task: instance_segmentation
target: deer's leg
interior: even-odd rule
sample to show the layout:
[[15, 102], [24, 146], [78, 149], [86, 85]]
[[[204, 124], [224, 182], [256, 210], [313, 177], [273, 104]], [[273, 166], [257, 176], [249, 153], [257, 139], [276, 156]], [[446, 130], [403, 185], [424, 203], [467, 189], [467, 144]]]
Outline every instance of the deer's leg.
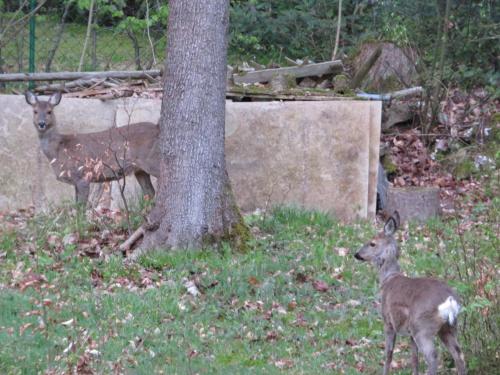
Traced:
[[438, 366], [437, 355], [433, 341], [434, 335], [430, 334], [427, 332], [421, 332], [414, 337], [419, 351], [423, 353], [428, 367], [427, 374], [430, 375], [436, 375]]
[[383, 371], [383, 375], [388, 375], [392, 361], [393, 352], [395, 343], [396, 335], [396, 334], [395, 330], [391, 328], [393, 327], [388, 327], [386, 326], [384, 330], [385, 332], [385, 362]]
[[413, 337], [410, 337], [411, 346], [412, 354], [412, 371], [413, 375], [418, 375], [418, 347]]
[[148, 195], [150, 198], [154, 198], [155, 194], [155, 191], [150, 178], [149, 174], [141, 170], [139, 170], [134, 173], [137, 180], [140, 185], [144, 195]]
[[459, 344], [456, 337], [456, 329], [445, 326], [438, 334], [442, 342], [446, 346], [453, 358], [459, 375], [466, 375], [466, 368], [465, 364], [464, 357]]
[[76, 203], [84, 206], [87, 204], [90, 188], [90, 184], [83, 180], [79, 180], [75, 185], [75, 193]]

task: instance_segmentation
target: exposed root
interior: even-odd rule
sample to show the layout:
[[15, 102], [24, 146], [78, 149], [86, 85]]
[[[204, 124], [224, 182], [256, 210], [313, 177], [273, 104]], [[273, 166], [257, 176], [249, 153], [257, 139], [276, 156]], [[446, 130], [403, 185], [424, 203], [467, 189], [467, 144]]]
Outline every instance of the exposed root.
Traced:
[[126, 241], [122, 243], [119, 247], [122, 253], [126, 253], [127, 251], [131, 249], [135, 242], [141, 238], [145, 234], [145, 230], [143, 226], [140, 226]]

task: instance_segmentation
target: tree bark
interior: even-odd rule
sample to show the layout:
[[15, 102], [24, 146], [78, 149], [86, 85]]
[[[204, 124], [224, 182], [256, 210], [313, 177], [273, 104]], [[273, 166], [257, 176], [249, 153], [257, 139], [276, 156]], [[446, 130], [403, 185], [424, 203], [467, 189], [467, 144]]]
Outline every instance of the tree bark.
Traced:
[[134, 52], [136, 68], [138, 70], [142, 70], [141, 62], [140, 49], [139, 43], [137, 38], [133, 30], [127, 28], [126, 32], [132, 42], [133, 48], [134, 48]]
[[229, 6], [229, 0], [210, 0], [195, 2], [188, 0], [171, 0], [169, 4], [168, 41], [163, 98], [160, 123], [161, 160], [156, 203], [148, 218], [150, 230], [146, 231], [140, 250], [133, 253], [132, 260], [149, 248], [179, 249], [195, 249], [226, 241], [243, 249], [249, 234], [235, 201], [226, 169], [224, 148], [225, 128], [225, 104], [227, 53], [227, 37]]

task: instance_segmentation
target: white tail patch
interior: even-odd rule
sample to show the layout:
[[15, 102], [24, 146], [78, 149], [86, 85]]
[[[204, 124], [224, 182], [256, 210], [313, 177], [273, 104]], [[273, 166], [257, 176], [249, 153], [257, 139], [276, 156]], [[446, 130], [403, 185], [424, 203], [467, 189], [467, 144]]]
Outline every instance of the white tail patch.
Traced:
[[438, 309], [440, 317], [451, 325], [453, 325], [455, 322], [461, 308], [458, 302], [450, 295], [443, 303], [438, 306]]

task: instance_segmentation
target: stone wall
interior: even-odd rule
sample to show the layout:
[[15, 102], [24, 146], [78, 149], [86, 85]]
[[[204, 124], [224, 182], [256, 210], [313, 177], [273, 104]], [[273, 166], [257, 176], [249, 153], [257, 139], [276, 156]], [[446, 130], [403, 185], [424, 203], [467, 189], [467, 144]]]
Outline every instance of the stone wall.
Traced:
[[[357, 217], [372, 217], [375, 211], [377, 167], [380, 131], [381, 107], [380, 102], [350, 101], [314, 102], [255, 102], [245, 103], [227, 102], [226, 121], [226, 154], [227, 166], [237, 200], [244, 212], [285, 204], [325, 211], [347, 221]], [[0, 95], [0, 210], [19, 208], [31, 205], [42, 208], [68, 200], [73, 200], [73, 187], [56, 181], [45, 157], [39, 150], [37, 135], [32, 123], [32, 112], [22, 96]], [[160, 114], [161, 101], [146, 99], [127, 99], [103, 102], [99, 100], [64, 98], [56, 110], [59, 129], [62, 133], [98, 131], [116, 124], [120, 126], [139, 121], [157, 122]], [[141, 194], [132, 176], [127, 181], [127, 195], [132, 198]], [[118, 188], [115, 184], [112, 188], [113, 205], [119, 205]]]

